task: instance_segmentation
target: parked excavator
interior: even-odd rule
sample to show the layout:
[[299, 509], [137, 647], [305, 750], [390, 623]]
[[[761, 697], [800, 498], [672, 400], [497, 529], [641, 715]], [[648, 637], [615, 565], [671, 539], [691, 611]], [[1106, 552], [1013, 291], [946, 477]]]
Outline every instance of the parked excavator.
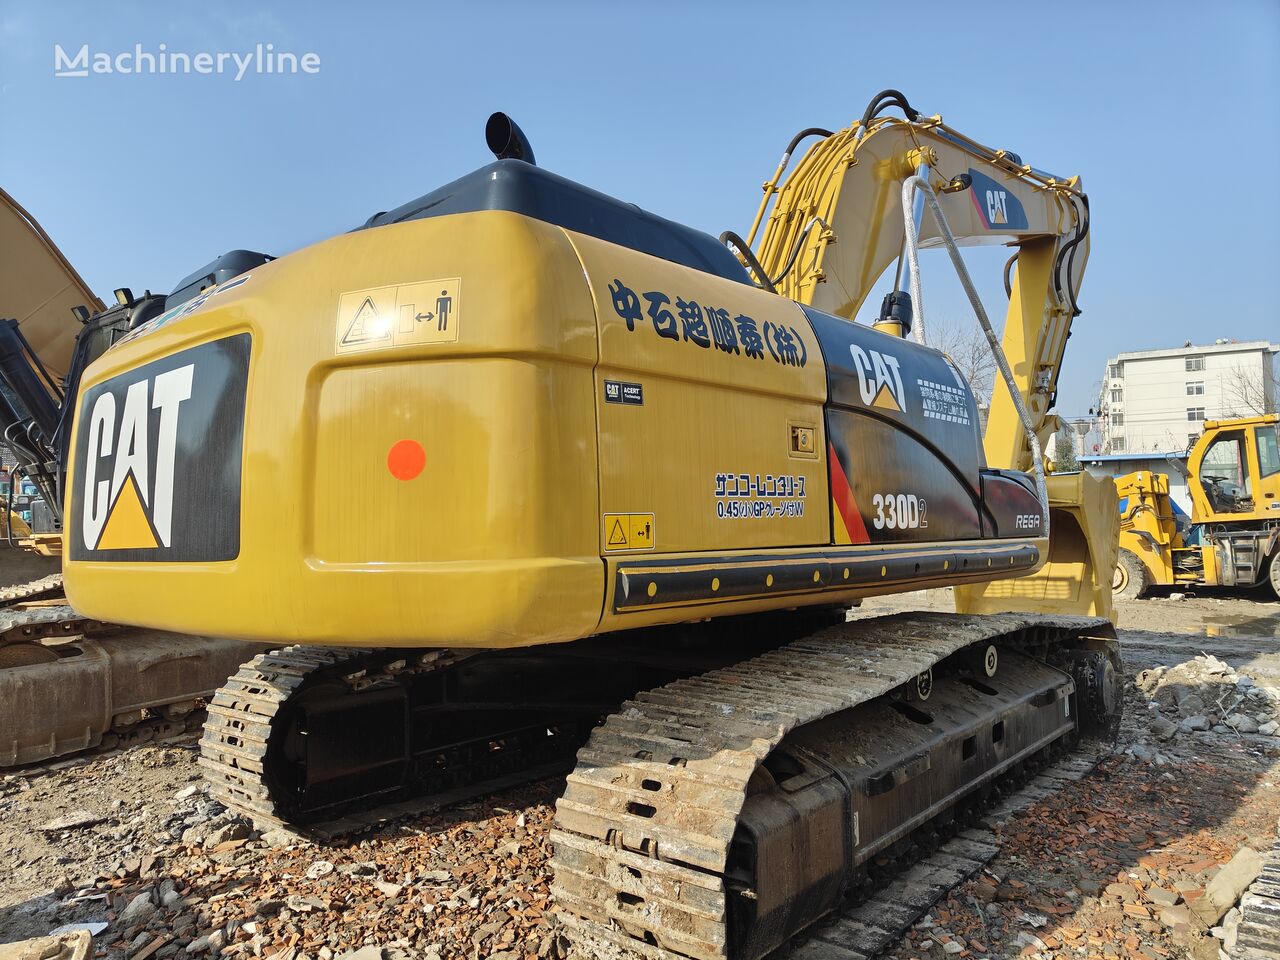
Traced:
[[[1040, 445], [1058, 427], [1050, 409], [1088, 253], [1089, 207], [1078, 178], [1054, 176], [971, 139], [886, 90], [849, 129], [801, 131], [767, 186], [751, 241], [707, 236], [539, 168], [528, 139], [505, 114], [489, 118], [485, 138], [497, 161], [348, 231], [212, 287], [188, 308], [137, 326], [85, 372], [75, 421], [64, 570], [72, 603], [102, 620], [292, 646], [250, 659], [210, 704], [200, 758], [214, 797], [263, 824], [333, 824], [416, 794], [455, 797], [576, 763], [557, 806], [553, 889], [567, 928], [583, 955], [759, 958], [837, 906], [874, 861], [945, 825], [1004, 776], [1119, 724], [1120, 676], [1109, 589], [1118, 520], [1112, 484], [1083, 475], [1046, 475]], [[942, 246], [960, 270], [1002, 371], [984, 439], [973, 392], [946, 355], [925, 345], [919, 249]], [[1010, 244], [1003, 344], [980, 307], [956, 244]], [[846, 607], [864, 597], [954, 585], [961, 610], [846, 622]], [[896, 282], [872, 325], [853, 322], [877, 279], [896, 264]], [[351, 522], [351, 489], [361, 490], [359, 522]], [[795, 149], [816, 137], [784, 181]]]
[[1193, 507], [1189, 525], [1174, 513], [1167, 474], [1140, 470], [1116, 479], [1121, 521], [1118, 558], [1113, 581], [1113, 594], [1130, 600], [1145, 596], [1152, 586], [1254, 588], [1268, 585], [1280, 599], [1280, 415], [1267, 415], [1205, 422], [1203, 431], [1188, 452], [1184, 474]]
[[[123, 628], [85, 616], [66, 605], [61, 575], [0, 587], [0, 767], [27, 764], [88, 748], [117, 746], [180, 734], [199, 725], [198, 703], [212, 695], [244, 658], [243, 644], [228, 640]], [[195, 273], [168, 296], [147, 293], [137, 299], [126, 289], [116, 290], [116, 305], [107, 310], [38, 222], [7, 193], [0, 189], [0, 236], [5, 254], [0, 264], [0, 439], [15, 461], [7, 476], [2, 547], [52, 558], [62, 554], [65, 470], [75, 398], [84, 369], [133, 327], [196, 296], [201, 282], [206, 288], [262, 258], [239, 251]], [[20, 496], [20, 488], [29, 486], [35, 492]], [[29, 520], [15, 512], [22, 503]]]

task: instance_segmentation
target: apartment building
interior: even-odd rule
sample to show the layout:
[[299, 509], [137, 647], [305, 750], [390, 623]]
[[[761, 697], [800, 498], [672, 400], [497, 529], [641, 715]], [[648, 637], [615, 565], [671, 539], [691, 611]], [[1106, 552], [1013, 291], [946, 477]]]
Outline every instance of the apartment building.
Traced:
[[1263, 341], [1236, 342], [1221, 340], [1208, 345], [1123, 353], [1108, 360], [1097, 408], [1100, 440], [1098, 455], [1181, 452], [1200, 435], [1203, 421], [1276, 412], [1280, 407], [1279, 344]]

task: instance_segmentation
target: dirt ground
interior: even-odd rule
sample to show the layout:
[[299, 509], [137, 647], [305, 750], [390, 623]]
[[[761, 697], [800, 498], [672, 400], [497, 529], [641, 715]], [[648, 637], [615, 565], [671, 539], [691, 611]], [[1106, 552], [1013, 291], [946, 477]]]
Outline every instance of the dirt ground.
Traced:
[[[258, 833], [208, 798], [201, 783], [193, 738], [0, 778], [0, 943], [41, 934], [68, 923], [93, 923], [95, 956], [102, 958], [272, 957], [276, 960], [333, 960], [365, 947], [358, 960], [489, 957], [500, 960], [558, 957], [564, 951], [549, 896], [549, 826], [561, 781], [546, 781], [402, 823], [351, 842], [318, 846], [292, 834]], [[1265, 851], [1274, 843], [1280, 810], [1280, 739], [1266, 732], [1280, 708], [1280, 602], [1232, 595], [1122, 603], [1119, 615], [1127, 678], [1127, 712], [1118, 746], [1093, 774], [995, 827], [1003, 848], [985, 872], [951, 892], [887, 955], [895, 959], [956, 957], [1137, 957], [1152, 960], [1218, 957], [1219, 940], [1208, 931], [1221, 923], [1204, 905], [1217, 875], [1245, 847]], [[867, 603], [856, 618], [908, 609], [951, 609], [945, 590]]]

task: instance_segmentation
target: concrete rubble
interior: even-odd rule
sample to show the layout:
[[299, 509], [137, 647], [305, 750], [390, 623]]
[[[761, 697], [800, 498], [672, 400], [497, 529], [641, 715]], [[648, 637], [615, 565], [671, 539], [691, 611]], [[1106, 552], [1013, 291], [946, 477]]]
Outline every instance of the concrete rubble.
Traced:
[[1140, 672], [1136, 679], [1137, 688], [1148, 697], [1152, 733], [1159, 740], [1168, 741], [1180, 734], [1210, 731], [1217, 734], [1256, 734], [1273, 737], [1280, 728], [1280, 688], [1259, 684], [1213, 655], [1205, 654], [1171, 667], [1157, 666]]

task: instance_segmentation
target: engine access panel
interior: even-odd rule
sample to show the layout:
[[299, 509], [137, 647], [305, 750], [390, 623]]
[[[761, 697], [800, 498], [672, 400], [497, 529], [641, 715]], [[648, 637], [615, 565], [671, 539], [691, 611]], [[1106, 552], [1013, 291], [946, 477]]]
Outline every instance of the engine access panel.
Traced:
[[805, 312], [817, 336], [826, 364], [829, 397], [825, 411], [832, 504], [832, 543], [845, 544], [968, 540], [981, 538], [1037, 535], [1042, 527], [1041, 508], [1029, 479], [1021, 474], [986, 470], [977, 403], [970, 386], [944, 353], [805, 307]]

